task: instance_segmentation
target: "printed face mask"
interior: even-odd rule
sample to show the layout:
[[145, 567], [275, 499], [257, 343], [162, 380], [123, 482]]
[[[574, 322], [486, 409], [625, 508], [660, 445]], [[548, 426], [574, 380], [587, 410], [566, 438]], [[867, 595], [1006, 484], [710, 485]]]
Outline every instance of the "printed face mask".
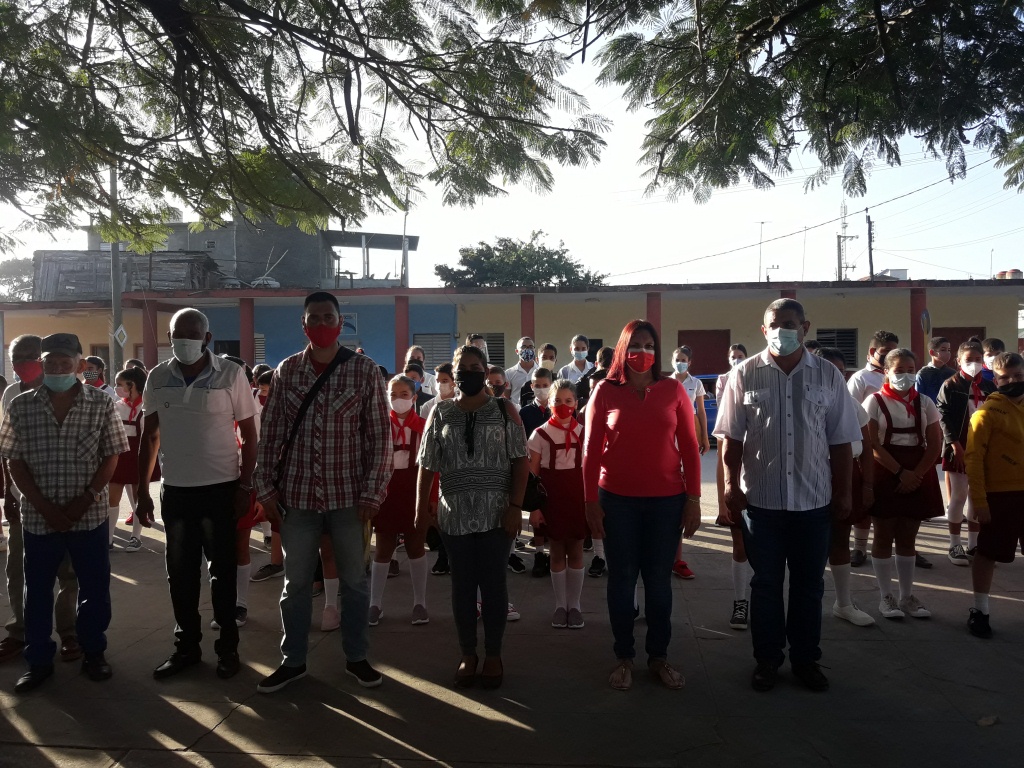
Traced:
[[83, 372], [83, 377], [87, 382], [92, 383], [96, 382], [100, 377], [100, 372], [95, 370], [87, 370]]
[[175, 339], [171, 339], [173, 357], [180, 363], [184, 365], [191, 365], [197, 362], [202, 356], [204, 343], [202, 340], [184, 339]]
[[794, 352], [801, 346], [798, 330], [790, 329], [773, 328], [768, 330], [766, 336], [770, 351], [777, 356], [785, 357]]
[[901, 393], [907, 392], [914, 387], [916, 380], [916, 375], [911, 373], [906, 373], [896, 374], [894, 373], [889, 375], [889, 381], [892, 388]]
[[535, 349], [531, 348], [527, 348], [519, 351], [519, 356], [522, 362], [531, 363], [535, 361], [536, 357], [536, 353]]

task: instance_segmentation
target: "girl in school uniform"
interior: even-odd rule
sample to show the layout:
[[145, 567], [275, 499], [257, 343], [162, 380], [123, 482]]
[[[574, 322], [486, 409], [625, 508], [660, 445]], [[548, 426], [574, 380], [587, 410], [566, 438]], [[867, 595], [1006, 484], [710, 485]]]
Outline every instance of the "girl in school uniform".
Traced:
[[[707, 453], [710, 449], [705, 404], [706, 391], [701, 381], [689, 373], [693, 355], [691, 348], [685, 345], [676, 349], [673, 354], [673, 377], [682, 384], [694, 408], [694, 418], [697, 441], [700, 455]], [[695, 574], [682, 558], [682, 540], [680, 539], [672, 572], [681, 579], [688, 580], [695, 578]]]
[[[884, 618], [901, 618], [907, 615], [924, 619], [932, 615], [913, 593], [916, 552], [916, 537], [922, 520], [940, 516], [943, 511], [943, 503], [935, 467], [942, 445], [939, 411], [929, 398], [919, 396], [916, 390], [916, 358], [908, 348], [889, 351], [884, 360], [885, 381], [880, 392], [868, 396], [863, 405], [870, 419], [868, 426], [874, 457], [874, 505], [870, 511], [875, 533], [872, 548], [872, 562], [881, 598], [879, 610]], [[898, 603], [892, 592], [893, 544], [900, 597]]]
[[[118, 520], [121, 499], [126, 489], [131, 511], [127, 523], [132, 525], [132, 535], [124, 548], [126, 552], [136, 552], [142, 548], [141, 535], [142, 525], [134, 516], [138, 483], [138, 457], [143, 420], [142, 395], [147, 378], [145, 369], [129, 368], [118, 373], [115, 378], [115, 391], [118, 397], [115, 403], [115, 409], [121, 419], [129, 444], [129, 451], [120, 454], [117, 466], [109, 484], [109, 545], [113, 544], [114, 528]], [[160, 479], [159, 462], [157, 463], [152, 478], [153, 482]]]
[[583, 452], [582, 448], [583, 426], [575, 419], [577, 404], [575, 384], [567, 379], [559, 379], [553, 385], [553, 414], [549, 420], [535, 429], [528, 442], [531, 471], [540, 477], [548, 495], [544, 510], [531, 512], [531, 523], [539, 535], [548, 538], [550, 546], [550, 576], [555, 598], [555, 610], [552, 620], [553, 628], [581, 629], [584, 625], [580, 602], [584, 578], [583, 557], [583, 542], [587, 534], [582, 465]]
[[414, 381], [403, 375], [393, 377], [389, 383], [391, 409], [390, 415], [394, 460], [394, 472], [388, 485], [386, 498], [374, 520], [376, 546], [371, 569], [371, 584], [369, 624], [375, 627], [384, 615], [382, 604], [389, 568], [399, 534], [404, 534], [413, 588], [412, 625], [428, 624], [429, 618], [426, 606], [426, 585], [428, 562], [425, 556], [425, 531], [415, 527], [416, 483], [418, 469], [416, 461], [426, 421], [415, 412], [416, 386]]

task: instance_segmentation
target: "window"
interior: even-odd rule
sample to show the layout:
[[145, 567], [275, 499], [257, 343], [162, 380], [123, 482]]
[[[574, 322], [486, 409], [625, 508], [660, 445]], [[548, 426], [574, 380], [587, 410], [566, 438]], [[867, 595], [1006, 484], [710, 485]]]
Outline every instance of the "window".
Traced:
[[858, 330], [854, 328], [842, 328], [840, 329], [817, 329], [816, 338], [823, 346], [839, 348], [843, 353], [845, 362], [848, 369], [855, 369], [861, 366], [858, 354]]
[[254, 364], [266, 363], [266, 345], [265, 334], [259, 333], [254, 334]]
[[505, 357], [505, 342], [503, 333], [482, 333], [487, 345], [489, 364], [498, 366], [505, 368], [506, 364]]
[[205, 243], [205, 248], [208, 250], [212, 250], [216, 248], [216, 241], [212, 240], [207, 240]]
[[439, 333], [431, 334], [413, 334], [413, 344], [423, 348], [425, 359], [424, 363], [427, 371], [432, 371], [436, 366], [452, 362], [452, 339], [451, 334]]

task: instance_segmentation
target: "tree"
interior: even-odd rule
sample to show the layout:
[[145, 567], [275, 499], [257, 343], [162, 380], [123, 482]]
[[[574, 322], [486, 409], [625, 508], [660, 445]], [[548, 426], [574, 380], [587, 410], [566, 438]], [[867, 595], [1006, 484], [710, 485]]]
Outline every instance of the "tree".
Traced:
[[[404, 205], [405, 190], [422, 182], [440, 186], [446, 203], [464, 205], [502, 193], [498, 180], [546, 189], [553, 183], [548, 161], [581, 166], [598, 158], [606, 121], [588, 113], [585, 100], [558, 80], [569, 64], [552, 39], [539, 32], [524, 0], [368, 0], [359, 3], [306, 0], [54, 0], [42, 3], [0, 2], [0, 201], [19, 207], [33, 227], [49, 231], [73, 226], [82, 211], [96, 213], [105, 240], [127, 239], [143, 250], [158, 243], [174, 197], [185, 201], [209, 224], [229, 217], [267, 218], [313, 231], [333, 216], [355, 222], [369, 212]], [[106, 170], [115, 163], [120, 173], [121, 203], [117, 228], [107, 219]], [[412, 172], [419, 155], [430, 158], [425, 173]], [[0, 246], [11, 246], [10, 233], [0, 233]]]
[[629, 107], [654, 109], [643, 148], [651, 189], [666, 188], [672, 196], [687, 192], [702, 202], [715, 190], [746, 180], [760, 189], [772, 186], [772, 175], [790, 174], [792, 152], [805, 148], [817, 156], [822, 168], [808, 180], [808, 188], [816, 187], [841, 170], [844, 190], [851, 195], [864, 195], [872, 159], [896, 166], [900, 161], [899, 139], [909, 135], [920, 139], [928, 152], [944, 159], [951, 180], [966, 176], [965, 145], [987, 149], [1005, 169], [1005, 186], [1024, 190], [1024, 4], [1019, 0], [952, 1], [945, 0], [676, 0], [619, 2], [588, 0], [585, 11], [566, 19], [565, 26], [593, 39], [613, 38], [600, 53], [602, 83], [624, 86]]
[[459, 250], [459, 269], [439, 264], [434, 271], [446, 287], [459, 288], [480, 287], [535, 288], [551, 287], [580, 289], [603, 284], [606, 275], [590, 271], [570, 256], [567, 248], [560, 241], [557, 249], [549, 247], [543, 243], [544, 231], [534, 231], [528, 242], [502, 237], [493, 246], [482, 241], [475, 247], [466, 247]]
[[31, 299], [34, 279], [34, 266], [32, 257], [0, 261], [0, 301], [27, 301]]

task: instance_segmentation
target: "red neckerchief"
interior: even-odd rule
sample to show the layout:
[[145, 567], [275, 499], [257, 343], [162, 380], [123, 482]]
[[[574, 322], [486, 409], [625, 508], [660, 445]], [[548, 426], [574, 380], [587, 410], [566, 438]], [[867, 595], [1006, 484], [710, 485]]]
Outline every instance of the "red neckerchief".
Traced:
[[567, 454], [570, 453], [572, 442], [575, 439], [580, 450], [582, 450], [582, 442], [579, 436], [575, 435], [575, 428], [578, 424], [575, 418], [570, 418], [569, 426], [562, 426], [557, 419], [557, 416], [553, 416], [548, 420], [547, 424], [566, 433], [565, 449]]
[[128, 419], [130, 422], [134, 422], [137, 414], [139, 405], [142, 403], [142, 399], [141, 395], [134, 403], [130, 401], [126, 398], [122, 398], [123, 402], [130, 407], [130, 413]]
[[404, 423], [400, 420], [394, 411], [390, 411], [390, 418], [392, 429], [392, 433], [393, 443], [397, 443], [401, 439], [400, 450], [407, 450], [407, 444], [405, 436], [405, 428], [409, 428], [413, 434], [422, 434], [425, 424], [425, 420], [418, 414], [411, 410], [407, 415]]
[[976, 409], [985, 399], [985, 395], [981, 390], [979, 385], [983, 375], [981, 373], [970, 379], [961, 368], [958, 372], [960, 376], [970, 381], [971, 385], [971, 393]]
[[920, 396], [914, 386], [904, 395], [898, 392], [891, 387], [887, 379], [880, 391], [884, 396], [899, 402], [904, 406], [909, 416], [914, 417], [916, 416], [913, 404], [915, 400]]

